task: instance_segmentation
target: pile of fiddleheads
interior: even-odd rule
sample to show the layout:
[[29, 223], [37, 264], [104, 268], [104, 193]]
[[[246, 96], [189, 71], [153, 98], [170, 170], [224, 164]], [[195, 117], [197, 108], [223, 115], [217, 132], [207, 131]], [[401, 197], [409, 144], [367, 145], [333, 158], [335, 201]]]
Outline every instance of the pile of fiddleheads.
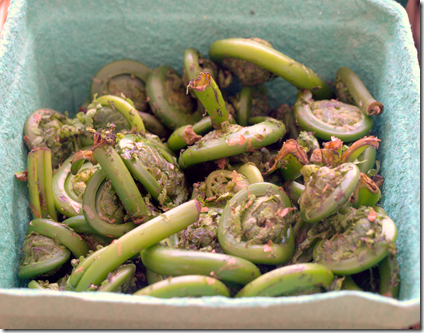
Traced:
[[[25, 122], [24, 140], [29, 149], [27, 170], [15, 174], [19, 180], [28, 182], [30, 210], [33, 216], [23, 245], [18, 277], [28, 282], [28, 288], [51, 290], [117, 292], [166, 298], [207, 296], [242, 297], [261, 296], [280, 297], [349, 290], [373, 292], [396, 298], [399, 288], [399, 271], [396, 259], [396, 225], [378, 204], [384, 180], [379, 174], [380, 163], [375, 159], [380, 140], [370, 134], [374, 117], [383, 112], [383, 105], [372, 97], [358, 76], [346, 66], [337, 71], [334, 90], [310, 69], [281, 53], [264, 40], [232, 38], [216, 41], [209, 48], [209, 60], [193, 47], [185, 50], [182, 76], [173, 68], [162, 66], [152, 69], [135, 60], [114, 61], [102, 68], [93, 79], [88, 100], [80, 107], [74, 117], [46, 108], [35, 110]], [[281, 76], [299, 89], [295, 106], [283, 104], [271, 111], [264, 83]], [[236, 93], [230, 88], [234, 81], [241, 83], [242, 89]]]

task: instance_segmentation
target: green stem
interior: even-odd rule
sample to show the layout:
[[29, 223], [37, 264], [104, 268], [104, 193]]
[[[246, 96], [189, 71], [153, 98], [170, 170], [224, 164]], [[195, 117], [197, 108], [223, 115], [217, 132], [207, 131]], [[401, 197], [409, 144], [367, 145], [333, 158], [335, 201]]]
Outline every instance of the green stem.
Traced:
[[205, 72], [200, 72], [196, 79], [189, 82], [189, 87], [193, 89], [197, 97], [200, 101], [209, 115], [214, 128], [219, 129], [221, 128], [221, 124], [229, 120], [229, 113], [227, 109], [221, 92], [219, 88], [214, 80], [210, 74]]
[[266, 296], [271, 297], [276, 296], [280, 296], [312, 287], [316, 286], [325, 287], [330, 285], [334, 278], [333, 273], [325, 267], [325, 266], [313, 263], [305, 263], [301, 264], [291, 265], [275, 269], [261, 276], [247, 285], [235, 296], [236, 298], [245, 297]]
[[173, 151], [177, 151], [184, 148], [188, 146], [188, 142], [191, 144], [195, 142], [192, 138], [193, 136], [191, 132], [193, 132], [199, 136], [204, 134], [212, 130], [213, 130], [213, 125], [211, 121], [210, 117], [204, 117], [203, 119], [193, 125], [188, 125], [180, 127], [173, 132], [169, 137], [167, 143], [168, 147]]
[[189, 48], [184, 51], [184, 68], [188, 81], [196, 79], [200, 72], [208, 72], [214, 77], [218, 74], [218, 70], [215, 64], [210, 60], [206, 59], [201, 55], [199, 51], [194, 48]]
[[134, 295], [140, 296], [143, 295], [161, 298], [186, 297], [217, 296], [222, 295], [220, 296], [230, 297], [229, 292], [226, 286], [221, 282], [211, 277], [195, 275], [186, 275], [188, 276], [183, 276], [172, 278], [157, 282], [134, 293]]
[[137, 224], [142, 223], [150, 218], [151, 214], [143, 199], [131, 174], [120, 156], [112, 146], [107, 144], [101, 144], [93, 149], [93, 155], [111, 181], [113, 187], [133, 222]]
[[31, 289], [41, 290], [45, 290], [48, 288], [45, 288], [42, 286], [35, 280], [31, 280], [28, 284], [28, 288]]
[[343, 281], [341, 290], [346, 290], [359, 291], [363, 291], [355, 282], [351, 276], [349, 275], [347, 276], [346, 276], [344, 281]]
[[371, 95], [365, 86], [360, 78], [350, 68], [346, 67], [342, 67], [337, 70], [336, 75], [336, 80], [335, 84], [336, 88], [336, 93], [341, 97], [347, 93], [347, 98], [342, 99], [343, 102], [350, 103], [352, 98], [355, 105], [356, 104], [367, 116], [375, 115], [379, 115], [383, 112], [384, 108], [383, 104], [375, 100]]
[[298, 201], [302, 193], [305, 189], [305, 185], [302, 184], [295, 181], [289, 181], [285, 183], [284, 188], [287, 194], [291, 200], [297, 204], [298, 204]]
[[61, 222], [77, 232], [79, 234], [90, 234], [94, 235], [103, 236], [103, 235], [92, 228], [87, 222], [84, 216], [85, 215], [78, 215], [71, 217]]
[[399, 266], [395, 256], [393, 255], [389, 255], [385, 258], [379, 262], [378, 266], [380, 283], [379, 286], [379, 294], [385, 296], [396, 298], [398, 297], [399, 289]]
[[254, 163], [249, 162], [247, 163], [242, 165], [236, 169], [238, 173], [239, 173], [245, 176], [248, 180], [250, 184], [261, 183], [259, 182], [264, 182], [264, 179], [261, 172], [260, 171]]
[[244, 86], [240, 92], [239, 99], [239, 104], [237, 110], [237, 120], [238, 124], [242, 126], [246, 126], [248, 125], [248, 121], [251, 116], [251, 112], [250, 112], [253, 94], [254, 87], [252, 86]]
[[358, 208], [362, 206], [367, 206], [374, 207], [381, 198], [381, 192], [379, 188], [372, 179], [365, 174], [360, 172], [360, 176], [358, 184], [353, 194], [352, 199], [352, 205], [354, 208]]
[[58, 219], [55, 208], [54, 197], [53, 199], [52, 170], [51, 152], [49, 148], [35, 148], [28, 153], [28, 183], [30, 206], [31, 211], [34, 218], [49, 217], [57, 221]]
[[376, 149], [379, 147], [379, 143], [381, 140], [373, 136], [368, 136], [370, 137], [365, 137], [360, 139], [356, 141], [345, 151], [341, 157], [341, 161], [342, 163], [349, 162], [354, 162], [366, 149], [370, 147]]
[[277, 141], [284, 136], [285, 130], [284, 124], [276, 120], [269, 119], [261, 123], [248, 127], [242, 127], [238, 130], [226, 132], [221, 132], [213, 131], [180, 154], [178, 162], [182, 168], [187, 168], [193, 165], [226, 157], [242, 154], [254, 148], [261, 148], [271, 144]]
[[40, 190], [38, 184], [39, 184], [38, 177], [38, 161], [39, 159], [43, 160], [40, 155], [42, 155], [42, 151], [41, 153], [39, 148], [31, 151], [28, 155], [27, 163], [28, 165], [28, 179], [29, 201], [30, 209], [34, 218], [40, 218], [47, 215], [46, 210], [41, 208], [41, 203], [40, 198], [43, 198], [43, 195], [40, 196]]
[[52, 188], [53, 188], [52, 180], [53, 174], [52, 161], [52, 157], [51, 150], [49, 149], [44, 151], [44, 158], [43, 169], [44, 188], [43, 190], [45, 194], [45, 198], [47, 207], [47, 212], [49, 217], [50, 217], [57, 222], [58, 218], [56, 211]]
[[166, 276], [163, 276], [152, 271], [150, 269], [146, 268], [146, 278], [149, 285], [153, 284], [157, 282], [162, 281], [166, 279]]
[[107, 277], [108, 273], [112, 271], [131, 257], [136, 253], [157, 243], [163, 239], [168, 237], [182, 230], [199, 219], [200, 207], [200, 203], [196, 200], [192, 200], [170, 210], [158, 217], [145, 223], [130, 231], [106, 247], [99, 257], [88, 269], [77, 286], [76, 291], [83, 291], [88, 289], [91, 284], [98, 285]]
[[128, 264], [126, 265], [122, 265], [117, 268], [116, 271], [112, 272], [112, 275], [107, 277], [107, 279], [103, 281], [101, 285], [97, 291], [100, 292], [115, 292], [119, 291], [122, 286], [127, 283], [134, 278], [136, 267], [134, 264]]
[[296, 259], [296, 252], [300, 251], [298, 250], [302, 251], [299, 247], [299, 246], [302, 242], [300, 238], [301, 234], [299, 233], [302, 233], [310, 229], [313, 225], [309, 224], [306, 224], [303, 220], [299, 218], [295, 223], [292, 228], [296, 243], [296, 248], [295, 252], [291, 261], [293, 262], [293, 259], [297, 260]]
[[199, 51], [193, 48], [189, 48], [184, 51], [184, 67], [186, 76], [189, 81], [194, 80], [195, 80], [199, 73], [203, 71], [199, 65], [199, 58], [201, 58], [201, 55]]
[[94, 261], [98, 259], [100, 254], [105, 251], [107, 247], [103, 247], [89, 255], [85, 258], [81, 260], [78, 266], [74, 268], [67, 282], [67, 285], [66, 290], [75, 290], [75, 289], [83, 276]]
[[270, 71], [288, 81], [299, 89], [306, 89], [311, 90], [318, 99], [331, 98], [332, 92], [329, 86], [310, 69], [290, 58], [278, 51], [270, 47], [252, 40], [241, 38], [231, 38], [229, 39], [219, 40], [212, 43], [209, 49], [209, 53], [210, 59], [218, 62], [229, 57], [243, 59], [260, 66]]
[[268, 118], [269, 106], [267, 94], [266, 89], [264, 85], [258, 86], [243, 86], [243, 87], [238, 96], [238, 101], [236, 106], [237, 114], [237, 123], [242, 126], [245, 126], [255, 124], [265, 120]]
[[273, 119], [272, 117], [264, 116], [257, 116], [255, 117], [250, 117], [248, 120], [248, 124], [250, 125], [254, 125], [265, 121], [269, 119]]
[[364, 163], [357, 164], [358, 168], [359, 168], [360, 172], [367, 174], [369, 170], [373, 169], [376, 161], [376, 149], [370, 146], [366, 148], [364, 152], [358, 156], [357, 160]]
[[142, 261], [146, 268], [158, 274], [169, 276], [196, 275], [212, 276], [221, 280], [235, 282], [245, 285], [261, 275], [260, 271], [254, 264], [247, 260], [233, 256], [224, 254], [185, 250], [175, 249], [158, 245], [156, 245], [141, 252]]

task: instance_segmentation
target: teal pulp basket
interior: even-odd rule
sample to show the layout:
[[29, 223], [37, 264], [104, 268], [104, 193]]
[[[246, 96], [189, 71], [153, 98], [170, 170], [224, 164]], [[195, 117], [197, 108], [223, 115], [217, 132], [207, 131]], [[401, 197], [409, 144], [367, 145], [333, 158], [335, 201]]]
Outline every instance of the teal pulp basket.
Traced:
[[[401, 328], [420, 322], [420, 73], [407, 15], [403, 7], [394, 1], [374, 0], [341, 1], [335, 0], [293, 1], [276, 0], [218, 1], [155, 1], [13, 0], [0, 42], [0, 328], [132, 328], [242, 328], [246, 329], [285, 328]], [[401, 281], [399, 301], [369, 293], [345, 291], [297, 297], [229, 299], [221, 297], [187, 298], [166, 300], [117, 294], [34, 291], [26, 288], [17, 278], [21, 247], [30, 217], [26, 185], [14, 179], [14, 172], [25, 169], [27, 152], [22, 136], [25, 118], [37, 108], [46, 107], [73, 114], [87, 98], [91, 79], [100, 68], [111, 61], [126, 58], [138, 60], [153, 68], [166, 63], [181, 72], [184, 49], [193, 46], [206, 55], [212, 41], [225, 38], [254, 36], [266, 39], [278, 50], [311, 68], [326, 81], [333, 81], [337, 69], [342, 66], [349, 66], [360, 76], [375, 98], [385, 105], [384, 113], [376, 119], [373, 134], [382, 140], [377, 157], [381, 162], [381, 174], [385, 177], [382, 205], [397, 225], [399, 233], [397, 244]], [[277, 79], [268, 84], [271, 106], [281, 103], [294, 104], [296, 89], [282, 79]]]

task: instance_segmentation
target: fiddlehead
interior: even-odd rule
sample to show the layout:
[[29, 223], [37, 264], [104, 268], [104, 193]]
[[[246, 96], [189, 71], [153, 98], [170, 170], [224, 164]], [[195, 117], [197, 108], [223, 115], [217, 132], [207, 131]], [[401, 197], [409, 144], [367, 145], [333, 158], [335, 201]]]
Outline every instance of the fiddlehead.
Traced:
[[290, 224], [293, 214], [290, 200], [282, 189], [275, 185], [270, 183], [256, 183], [240, 191], [228, 202], [220, 219], [218, 231], [218, 238], [222, 248], [226, 253], [238, 256], [256, 263], [271, 264], [280, 264], [290, 259], [293, 254], [294, 248], [294, 239]]

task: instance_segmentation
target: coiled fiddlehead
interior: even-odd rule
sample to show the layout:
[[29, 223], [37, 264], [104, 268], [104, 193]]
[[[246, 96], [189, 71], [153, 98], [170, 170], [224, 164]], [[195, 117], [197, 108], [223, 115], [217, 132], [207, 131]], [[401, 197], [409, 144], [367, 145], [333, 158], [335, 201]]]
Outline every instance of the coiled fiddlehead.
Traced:
[[84, 124], [84, 128], [83, 141], [85, 145], [93, 145], [94, 139], [94, 132], [100, 132], [107, 131], [109, 127], [113, 126], [118, 132], [126, 133], [130, 132], [135, 133], [145, 133], [145, 125], [139, 113], [135, 108], [133, 101], [112, 95], [104, 95], [100, 97], [94, 96], [93, 101], [87, 106], [87, 110], [84, 112], [78, 112], [75, 118]]
[[131, 173], [145, 188], [159, 204], [176, 206], [186, 201], [188, 197], [187, 183], [184, 175], [180, 169], [178, 164], [176, 158], [151, 141], [141, 136], [129, 135], [119, 140], [116, 150]]
[[53, 196], [56, 209], [62, 214], [68, 217], [83, 215], [82, 208], [83, 194], [84, 194], [88, 181], [99, 167], [100, 166], [94, 166], [90, 163], [84, 163], [75, 176], [71, 172], [71, 162], [74, 156], [70, 156], [56, 171], [53, 176], [52, 181]]
[[216, 170], [209, 174], [205, 181], [206, 187], [206, 201], [213, 201], [217, 203], [224, 201], [224, 203], [236, 193], [245, 187], [251, 184], [250, 183], [246, 176], [242, 174], [235, 171], [225, 170]]
[[311, 132], [301, 131], [297, 139], [298, 144], [305, 150], [305, 152], [308, 156], [309, 159], [314, 150], [319, 149], [320, 147], [319, 143], [316, 137]]
[[35, 232], [41, 235], [54, 239], [68, 248], [73, 254], [77, 259], [81, 256], [86, 256], [89, 250], [87, 245], [83, 239], [72, 229], [67, 226], [67, 225], [59, 223], [46, 219], [41, 218], [39, 219], [35, 219], [30, 222], [27, 229], [27, 234], [30, 234], [31, 232]]
[[118, 238], [135, 227], [135, 223], [129, 220], [129, 217], [118, 197], [111, 182], [107, 180], [107, 176], [103, 169], [99, 169], [89, 180], [83, 199], [83, 213], [86, 220], [90, 227], [95, 230], [98, 234], [111, 238]]
[[147, 107], [147, 101], [145, 83], [152, 70], [152, 69], [137, 61], [127, 59], [111, 62], [100, 69], [93, 79], [90, 89], [90, 97], [92, 98], [97, 94], [98, 96], [107, 95], [113, 95], [121, 97], [122, 93], [127, 98], [131, 99], [134, 103], [135, 107], [138, 111], [146, 111]]
[[211, 206], [212, 207], [202, 207], [202, 210], [200, 214], [199, 220], [178, 233], [179, 242], [174, 246], [178, 249], [182, 249], [195, 251], [216, 252], [218, 253], [223, 252], [218, 241], [218, 223], [223, 210], [223, 208]]
[[294, 109], [296, 120], [299, 126], [304, 130], [314, 132], [316, 137], [326, 140], [331, 140], [332, 135], [346, 142], [352, 142], [368, 134], [372, 127], [373, 123], [372, 118], [366, 115], [357, 107], [353, 105], [347, 104], [334, 100], [323, 100], [313, 101], [312, 94], [309, 90], [298, 91], [297, 100]]
[[182, 80], [174, 70], [168, 66], [160, 66], [155, 68], [147, 80], [146, 89], [149, 100], [149, 104], [155, 116], [169, 129], [174, 130], [182, 126], [195, 123], [202, 118], [202, 111], [199, 109], [195, 111], [196, 103], [190, 96], [186, 95], [186, 90], [182, 82]]
[[33, 278], [40, 276], [50, 275], [57, 271], [70, 257], [71, 253], [66, 247], [49, 237], [38, 234], [34, 232], [25, 236], [24, 243], [22, 249], [22, 255], [20, 265], [18, 271], [18, 278], [22, 279]]
[[344, 219], [340, 223], [341, 230], [335, 233], [328, 234], [326, 238], [318, 242], [314, 247], [313, 257], [316, 262], [326, 266], [335, 274], [346, 275], [356, 274], [374, 266], [390, 253], [396, 253], [396, 248], [395, 243], [397, 236], [397, 229], [393, 221], [386, 215], [377, 212], [371, 207], [363, 207], [353, 211]]
[[294, 248], [294, 239], [290, 224], [292, 216], [292, 209], [290, 200], [282, 189], [275, 185], [270, 183], [258, 183], [249, 186], [236, 194], [227, 204], [220, 219], [218, 231], [218, 238], [221, 246], [225, 252], [260, 264], [280, 264], [290, 259], [293, 254]]
[[32, 278], [42, 275], [47, 276], [54, 274], [63, 264], [67, 262], [71, 254], [76, 258], [82, 257], [87, 255], [89, 251], [88, 246], [81, 236], [65, 224], [58, 223], [44, 218], [39, 218], [31, 221], [28, 226], [22, 251], [21, 263], [18, 272], [19, 279]]
[[54, 170], [67, 158], [74, 152], [80, 149], [81, 145], [81, 139], [84, 135], [85, 127], [78, 119], [69, 119], [66, 114], [62, 114], [54, 110], [46, 108], [35, 110], [27, 119], [24, 126], [24, 141], [30, 151], [37, 147], [48, 148], [52, 151], [51, 163]]
[[220, 219], [225, 205], [236, 193], [251, 184], [263, 182], [263, 177], [259, 170], [254, 164], [248, 163], [237, 167], [234, 171], [226, 170], [217, 170], [210, 173], [203, 183], [197, 184], [193, 192], [192, 197], [204, 202], [199, 220], [179, 233], [179, 241], [176, 247], [182, 249], [206, 252], [222, 253], [224, 252], [221, 247], [218, 240], [218, 222]]
[[299, 199], [300, 213], [302, 218], [305, 222], [312, 223], [317, 222], [332, 214], [342, 207], [347, 201], [355, 189], [359, 181], [359, 171], [355, 164], [349, 163], [345, 163], [333, 169], [326, 167], [319, 167], [312, 165], [305, 166], [302, 170], [305, 180], [305, 187]]
[[45, 290], [64, 291], [66, 286], [66, 281], [68, 277], [66, 274], [65, 276], [54, 283], [50, 283], [47, 279], [46, 281], [41, 280], [35, 281], [37, 280], [31, 280], [28, 284], [28, 288], [30, 289]]

